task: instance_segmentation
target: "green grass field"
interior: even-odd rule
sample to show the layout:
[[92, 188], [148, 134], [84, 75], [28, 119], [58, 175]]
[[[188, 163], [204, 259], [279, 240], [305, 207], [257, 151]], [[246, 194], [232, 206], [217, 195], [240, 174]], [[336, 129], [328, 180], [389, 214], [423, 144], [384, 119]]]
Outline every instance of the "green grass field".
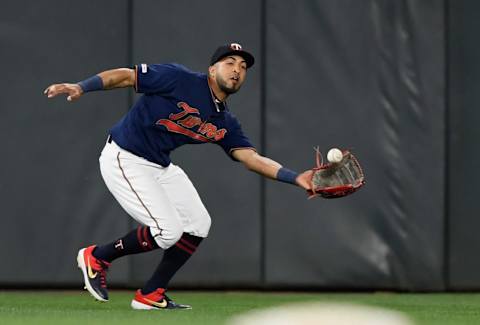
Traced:
[[0, 324], [158, 324], [223, 324], [230, 316], [258, 308], [310, 301], [351, 303], [382, 307], [405, 313], [419, 325], [447, 325], [480, 324], [480, 294], [407, 294], [385, 293], [301, 293], [255, 292], [170, 292], [170, 296], [179, 302], [188, 303], [193, 306], [193, 310], [173, 311], [131, 311], [129, 304], [134, 292], [114, 291], [110, 293], [110, 302], [106, 303], [95, 302], [86, 292], [77, 291], [0, 291]]

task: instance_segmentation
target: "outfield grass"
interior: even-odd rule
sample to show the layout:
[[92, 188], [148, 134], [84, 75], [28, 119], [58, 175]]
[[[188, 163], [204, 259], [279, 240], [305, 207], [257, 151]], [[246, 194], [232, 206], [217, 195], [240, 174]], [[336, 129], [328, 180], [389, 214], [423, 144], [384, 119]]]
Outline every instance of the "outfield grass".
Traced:
[[0, 291], [0, 324], [158, 324], [187, 324], [191, 325], [204, 324], [223, 324], [230, 316], [258, 308], [308, 301], [355, 303], [382, 307], [406, 313], [417, 325], [447, 325], [480, 324], [480, 294], [406, 294], [384, 293], [281, 293], [261, 292], [170, 292], [170, 296], [179, 302], [191, 304], [194, 309], [179, 311], [131, 311], [129, 304], [134, 292], [114, 291], [110, 293], [110, 303], [95, 302], [86, 292], [63, 291]]

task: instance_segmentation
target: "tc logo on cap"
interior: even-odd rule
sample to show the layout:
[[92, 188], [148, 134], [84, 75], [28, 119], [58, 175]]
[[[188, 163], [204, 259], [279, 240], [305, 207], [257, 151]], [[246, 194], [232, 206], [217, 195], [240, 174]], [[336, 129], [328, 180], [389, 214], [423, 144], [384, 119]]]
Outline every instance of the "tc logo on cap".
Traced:
[[236, 51], [240, 51], [242, 50], [242, 46], [240, 44], [236, 43], [231, 43], [230, 46], [231, 49]]

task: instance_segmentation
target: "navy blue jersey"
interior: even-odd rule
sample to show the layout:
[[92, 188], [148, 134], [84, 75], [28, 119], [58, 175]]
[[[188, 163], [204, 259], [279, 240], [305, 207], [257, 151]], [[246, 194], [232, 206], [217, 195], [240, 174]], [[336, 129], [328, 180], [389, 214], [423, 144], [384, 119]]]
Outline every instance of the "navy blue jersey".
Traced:
[[242, 131], [240, 123], [224, 104], [215, 104], [209, 87], [206, 74], [193, 72], [178, 64], [160, 64], [148, 65], [142, 64], [135, 67], [136, 73], [135, 91], [143, 94], [124, 117], [110, 130], [113, 140], [122, 148], [148, 160], [167, 167], [171, 161], [169, 156], [171, 151], [184, 144], [199, 144], [211, 142], [220, 145], [227, 154], [231, 155], [234, 150], [240, 148], [253, 148], [252, 144]]

